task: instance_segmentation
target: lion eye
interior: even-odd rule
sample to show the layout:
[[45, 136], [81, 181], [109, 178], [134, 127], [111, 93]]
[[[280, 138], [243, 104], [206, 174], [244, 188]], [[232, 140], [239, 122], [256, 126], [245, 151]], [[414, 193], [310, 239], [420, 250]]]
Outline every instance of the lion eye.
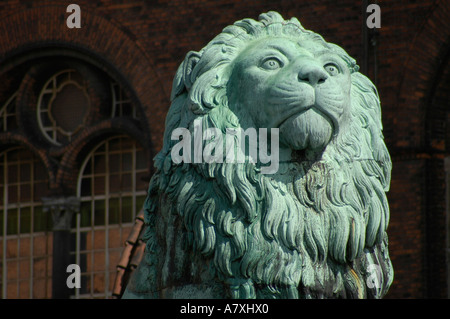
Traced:
[[278, 69], [282, 67], [282, 62], [280, 61], [276, 58], [269, 58], [265, 60], [264, 60], [261, 66], [263, 68], [267, 70], [274, 70]]
[[340, 73], [339, 69], [336, 65], [332, 63], [329, 63], [324, 66], [324, 69], [332, 76], [336, 75]]

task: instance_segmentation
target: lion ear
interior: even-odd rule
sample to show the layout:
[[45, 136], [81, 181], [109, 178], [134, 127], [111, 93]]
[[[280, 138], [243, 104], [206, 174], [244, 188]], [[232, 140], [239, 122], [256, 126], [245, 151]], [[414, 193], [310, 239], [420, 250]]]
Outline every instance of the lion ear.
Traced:
[[178, 68], [173, 82], [171, 96], [171, 100], [173, 100], [185, 91], [185, 89], [189, 90], [192, 85], [195, 81], [197, 72], [193, 73], [194, 69], [201, 57], [200, 53], [194, 51], [190, 51], [186, 56], [184, 60]]
[[197, 72], [194, 71], [195, 67], [200, 59], [201, 57], [200, 52], [190, 51], [186, 56], [186, 57], [183, 63], [184, 67], [183, 68], [183, 73], [184, 83], [187, 89], [189, 90], [193, 83], [195, 82], [196, 78]]

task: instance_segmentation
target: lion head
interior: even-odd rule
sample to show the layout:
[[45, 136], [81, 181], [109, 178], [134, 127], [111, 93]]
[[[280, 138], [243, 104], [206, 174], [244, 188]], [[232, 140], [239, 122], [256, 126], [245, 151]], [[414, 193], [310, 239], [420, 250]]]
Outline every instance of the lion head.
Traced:
[[[383, 139], [379, 99], [376, 89], [369, 79], [360, 73], [354, 60], [339, 46], [326, 42], [320, 35], [304, 29], [297, 19], [284, 20], [276, 11], [260, 15], [259, 20], [245, 19], [227, 27], [200, 52], [189, 52], [176, 73], [172, 91], [172, 104], [167, 117], [163, 148], [155, 159], [156, 172], [152, 179], [146, 204], [147, 240], [146, 255], [128, 288], [136, 295], [143, 293], [153, 297], [184, 297], [203, 296], [206, 290], [210, 291], [209, 297], [258, 298], [383, 297], [394, 278], [388, 252], [386, 231], [389, 219], [389, 209], [386, 197], [390, 182], [391, 161]], [[212, 128], [224, 135], [229, 128], [256, 128], [279, 129], [279, 168], [274, 174], [261, 174], [262, 163], [249, 160], [247, 153], [243, 163], [229, 163], [224, 161], [175, 163], [172, 157], [176, 141], [172, 139], [172, 132], [179, 127], [194, 132], [194, 121], [200, 122], [203, 130]], [[203, 147], [222, 138], [202, 139]]]

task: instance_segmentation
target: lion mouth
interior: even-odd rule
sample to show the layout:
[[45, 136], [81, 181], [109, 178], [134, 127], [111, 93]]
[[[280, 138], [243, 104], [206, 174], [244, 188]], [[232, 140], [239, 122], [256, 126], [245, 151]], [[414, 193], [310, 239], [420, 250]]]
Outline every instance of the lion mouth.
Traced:
[[287, 116], [283, 117], [273, 126], [272, 127], [281, 129], [281, 125], [282, 126], [289, 120], [294, 117], [297, 117], [302, 114], [314, 107], [314, 105], [311, 105], [307, 106], [302, 106], [300, 110], [296, 109], [288, 113]]
[[308, 106], [302, 106], [291, 111], [286, 116], [281, 118], [276, 125], [271, 127], [279, 128], [281, 130], [283, 125], [289, 122], [291, 119], [296, 118], [310, 110], [313, 110], [322, 116], [326, 120], [328, 121], [332, 128], [333, 135], [337, 135], [339, 127], [338, 123], [338, 119], [336, 118], [330, 113], [325, 110], [321, 106], [316, 104], [313, 104]]

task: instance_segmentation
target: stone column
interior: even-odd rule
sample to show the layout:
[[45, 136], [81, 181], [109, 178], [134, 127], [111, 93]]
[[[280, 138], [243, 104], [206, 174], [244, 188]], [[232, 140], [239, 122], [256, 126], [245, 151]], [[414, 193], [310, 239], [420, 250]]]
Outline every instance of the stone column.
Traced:
[[80, 201], [77, 197], [50, 197], [42, 198], [44, 212], [52, 213], [53, 227], [53, 250], [52, 285], [52, 299], [66, 299], [70, 297], [71, 291], [67, 286], [66, 282], [67, 278], [70, 274], [66, 272], [67, 267], [70, 263], [70, 230], [73, 213], [78, 213], [80, 208]]

